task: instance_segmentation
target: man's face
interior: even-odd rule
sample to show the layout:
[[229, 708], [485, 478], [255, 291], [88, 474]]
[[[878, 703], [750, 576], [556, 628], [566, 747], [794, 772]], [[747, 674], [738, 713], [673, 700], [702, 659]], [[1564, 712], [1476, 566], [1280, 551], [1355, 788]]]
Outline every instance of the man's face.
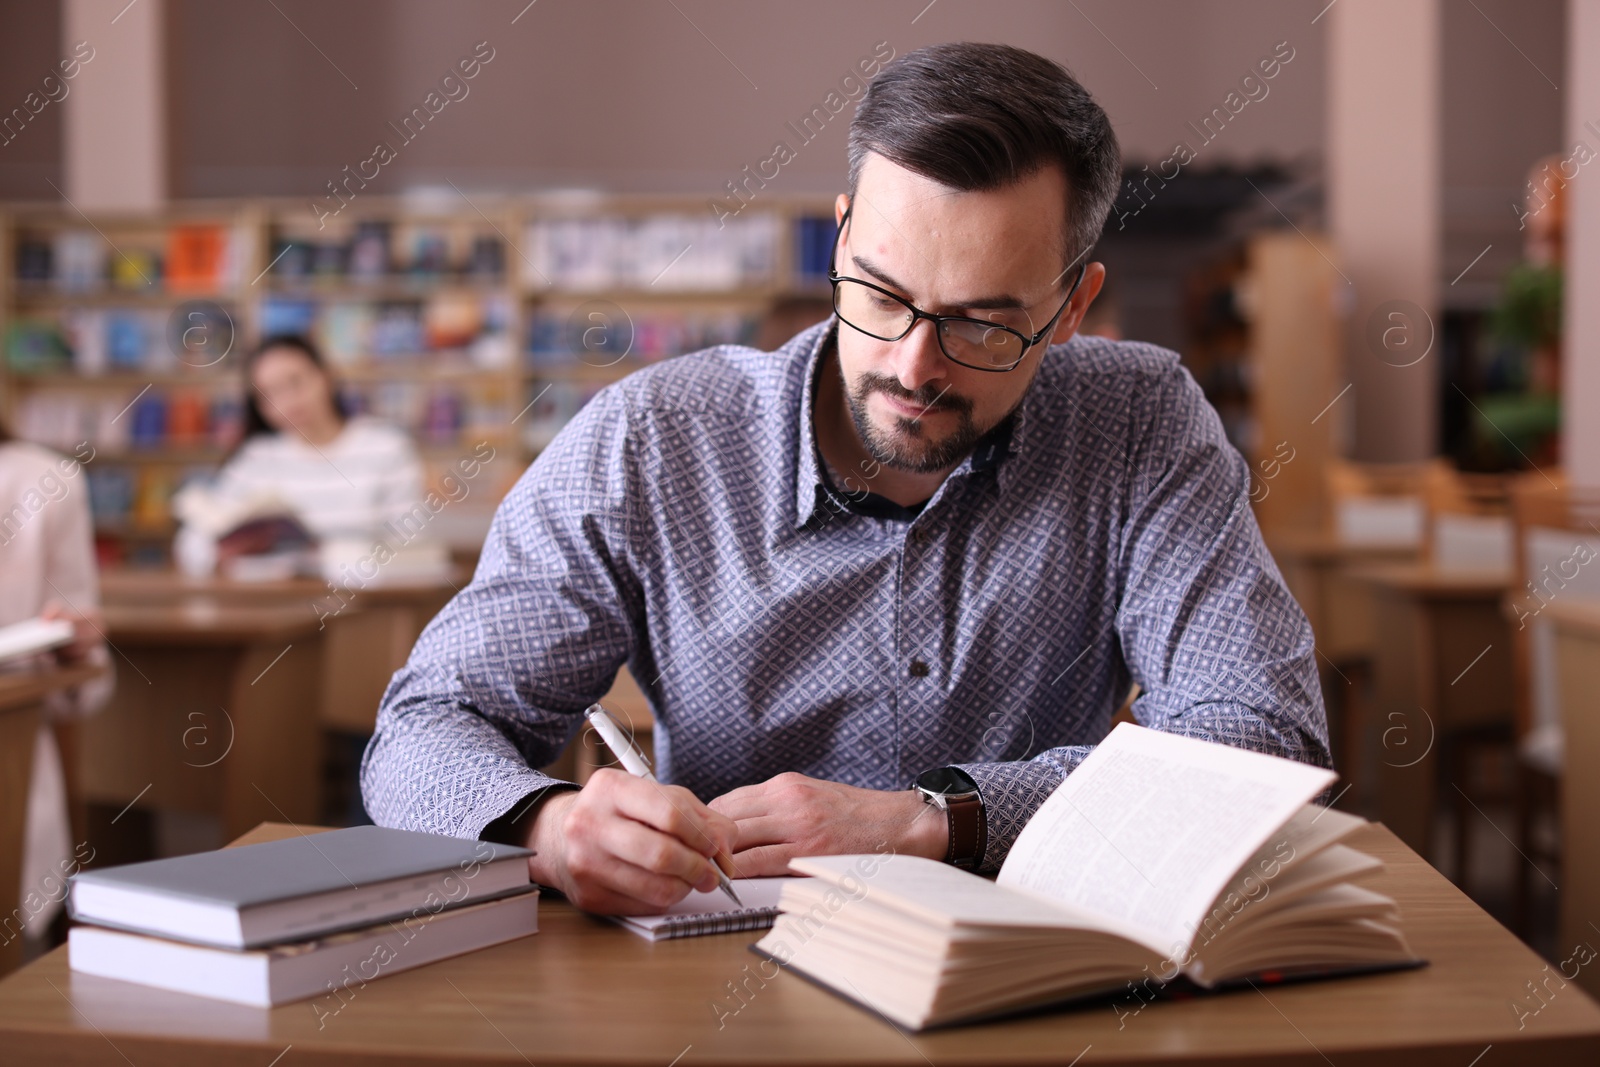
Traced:
[[[863, 164], [850, 217], [841, 238], [836, 266], [841, 275], [873, 282], [933, 314], [960, 315], [1007, 324], [1032, 337], [1057, 313], [1078, 269], [1064, 273], [1065, 179], [1058, 168], [1048, 168], [1007, 189], [960, 193], [871, 153]], [[959, 365], [943, 355], [932, 322], [921, 320], [898, 342], [883, 341], [841, 323], [838, 333], [839, 360], [849, 409], [857, 433], [870, 456], [886, 466], [911, 473], [933, 474], [953, 467], [1022, 401], [1049, 338], [1028, 350], [1015, 369], [1000, 374]], [[1056, 334], [1064, 337], [1080, 310], [1069, 307]], [[837, 215], [851, 202], [840, 196]]]

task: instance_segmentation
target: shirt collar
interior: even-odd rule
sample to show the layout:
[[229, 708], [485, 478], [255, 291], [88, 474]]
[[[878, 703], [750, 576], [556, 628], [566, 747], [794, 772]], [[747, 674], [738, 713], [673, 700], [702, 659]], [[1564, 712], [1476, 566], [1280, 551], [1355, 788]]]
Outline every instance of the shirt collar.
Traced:
[[[823, 330], [819, 331], [806, 358], [799, 415], [795, 515], [795, 527], [804, 527], [820, 511], [844, 512], [848, 510], [841, 501], [831, 495], [821, 471], [813, 421], [816, 386], [819, 369], [830, 347], [837, 343], [838, 320], [834, 316]], [[1005, 460], [1019, 451], [1027, 408], [1034, 389], [1031, 383], [1021, 402], [1012, 414], [979, 440], [973, 451], [951, 474], [950, 478], [997, 468]]]

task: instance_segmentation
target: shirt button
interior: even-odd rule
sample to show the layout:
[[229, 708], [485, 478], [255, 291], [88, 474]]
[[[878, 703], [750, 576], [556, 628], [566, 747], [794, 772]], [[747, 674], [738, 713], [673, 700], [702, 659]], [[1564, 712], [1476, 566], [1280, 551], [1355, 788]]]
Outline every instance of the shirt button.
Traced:
[[928, 536], [926, 530], [921, 527], [914, 527], [911, 531], [911, 538], [914, 543], [920, 545], [926, 542]]
[[911, 676], [919, 678], [927, 676], [930, 672], [929, 665], [924, 661], [920, 659], [913, 659], [909, 666], [909, 672]]

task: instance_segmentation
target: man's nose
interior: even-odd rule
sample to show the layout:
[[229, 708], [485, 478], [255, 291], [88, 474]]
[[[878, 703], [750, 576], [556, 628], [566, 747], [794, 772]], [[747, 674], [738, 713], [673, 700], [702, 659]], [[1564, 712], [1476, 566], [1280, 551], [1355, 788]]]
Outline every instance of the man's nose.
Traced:
[[948, 375], [948, 362], [939, 345], [935, 323], [923, 319], [917, 321], [910, 332], [894, 346], [894, 372], [899, 382], [907, 391], [915, 393], [929, 383], [942, 379]]

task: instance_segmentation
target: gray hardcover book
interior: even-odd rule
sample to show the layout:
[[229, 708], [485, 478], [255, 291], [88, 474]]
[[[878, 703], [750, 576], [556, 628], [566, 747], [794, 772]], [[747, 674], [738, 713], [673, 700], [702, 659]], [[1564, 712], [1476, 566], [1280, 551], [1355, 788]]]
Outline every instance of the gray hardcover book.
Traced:
[[322, 935], [413, 914], [421, 916], [506, 895], [528, 887], [528, 850], [507, 845], [373, 826], [360, 826], [275, 841], [79, 873], [71, 879], [70, 911], [76, 920], [220, 947], [245, 948]]

